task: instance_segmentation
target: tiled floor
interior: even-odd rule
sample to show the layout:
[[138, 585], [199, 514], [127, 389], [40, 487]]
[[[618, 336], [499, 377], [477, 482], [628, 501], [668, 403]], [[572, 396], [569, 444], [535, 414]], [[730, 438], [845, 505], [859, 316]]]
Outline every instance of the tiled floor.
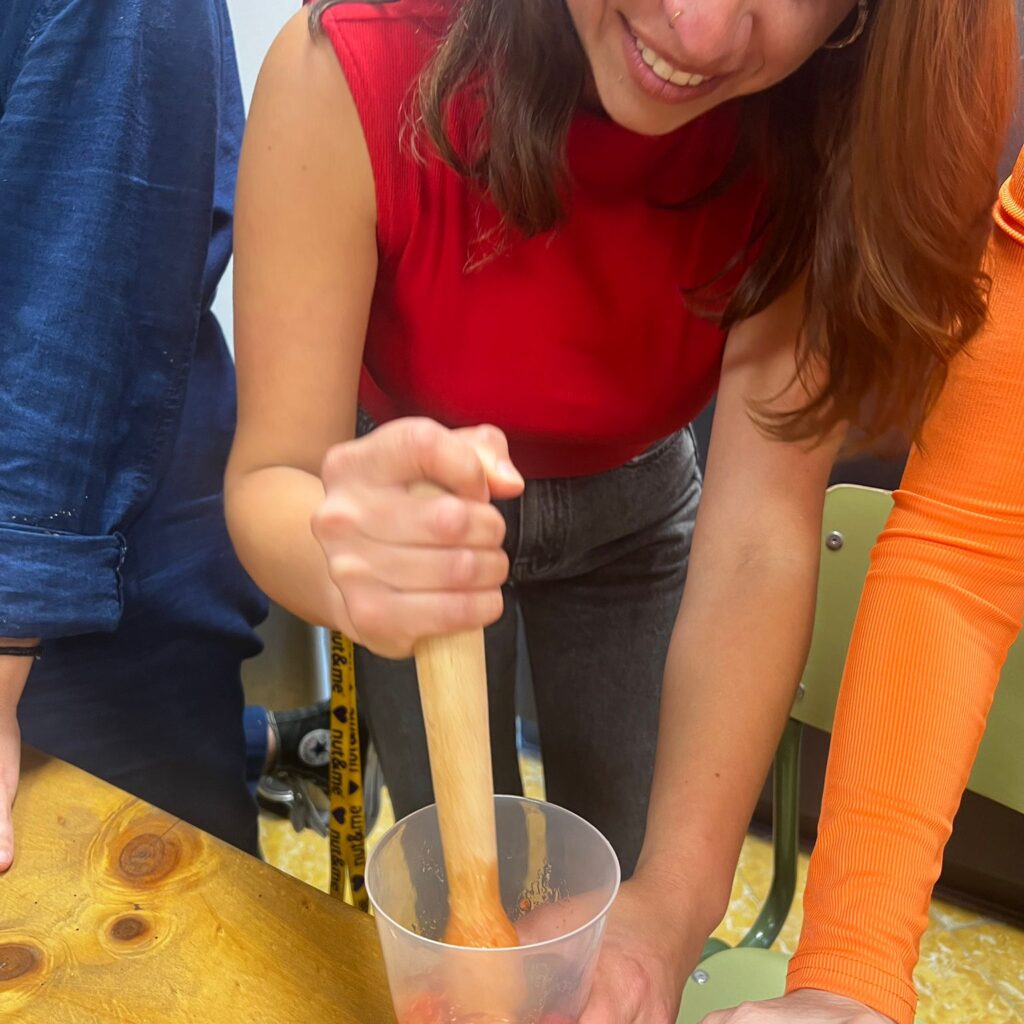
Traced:
[[[936, 899], [931, 906], [931, 923], [922, 942], [921, 960], [916, 975], [920, 999], [918, 1019], [925, 1024], [1017, 1024], [1024, 1021], [1024, 932]], [[734, 883], [730, 909], [717, 934], [728, 942], [738, 941], [753, 921], [770, 884], [772, 865], [770, 843], [755, 837], [747, 837]], [[802, 899], [808, 857], [800, 856], [797, 899], [776, 946], [790, 955], [796, 949], [803, 913]]]
[[[931, 925], [925, 936], [917, 979], [921, 997], [919, 1019], [925, 1024], [1024, 1024], [1024, 932], [936, 900], [931, 907]], [[272, 864], [321, 889], [326, 889], [328, 878], [328, 853], [326, 841], [318, 839], [310, 830], [296, 836], [288, 822], [264, 818], [260, 824], [264, 854]], [[729, 912], [716, 934], [728, 941], [738, 941], [753, 921], [771, 881], [771, 847], [765, 840], [747, 837], [735, 880]], [[796, 948], [802, 916], [802, 896], [808, 858], [801, 856], [797, 898], [777, 946], [789, 954]], [[538, 761], [523, 763], [523, 776], [528, 795], [543, 797], [543, 778]], [[371, 842], [371, 846], [393, 822], [390, 803], [386, 802]]]

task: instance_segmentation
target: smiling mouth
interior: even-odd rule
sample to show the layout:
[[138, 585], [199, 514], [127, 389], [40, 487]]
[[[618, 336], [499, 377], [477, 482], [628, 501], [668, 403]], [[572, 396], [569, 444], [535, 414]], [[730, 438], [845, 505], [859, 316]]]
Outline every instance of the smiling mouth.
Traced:
[[627, 26], [634, 40], [638, 52], [645, 65], [659, 78], [667, 83], [682, 87], [694, 87], [712, 80], [712, 77], [689, 71], [675, 64], [645, 44], [627, 22]]

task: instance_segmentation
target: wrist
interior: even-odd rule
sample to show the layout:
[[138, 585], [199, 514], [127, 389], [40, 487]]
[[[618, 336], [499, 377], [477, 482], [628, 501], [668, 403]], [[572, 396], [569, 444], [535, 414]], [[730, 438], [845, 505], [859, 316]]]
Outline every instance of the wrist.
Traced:
[[684, 922], [687, 932], [699, 932], [703, 941], [720, 923], [728, 909], [732, 880], [725, 877], [721, 869], [714, 870], [685, 865], [680, 857], [642, 856], [633, 880], [638, 886], [652, 893], [662, 913], [673, 922]]
[[0, 716], [7, 722], [16, 715], [17, 707], [35, 659], [31, 657], [9, 656], [1, 656], [0, 661]]
[[37, 638], [6, 638], [0, 637], [0, 657], [34, 659], [40, 658], [42, 652], [41, 641]]

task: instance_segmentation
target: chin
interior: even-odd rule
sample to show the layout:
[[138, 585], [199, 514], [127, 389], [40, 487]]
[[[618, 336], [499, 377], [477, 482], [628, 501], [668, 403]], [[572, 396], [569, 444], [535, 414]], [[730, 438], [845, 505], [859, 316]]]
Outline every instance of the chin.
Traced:
[[628, 83], [616, 82], [614, 88], [598, 90], [601, 105], [608, 117], [622, 127], [639, 135], [652, 136], [661, 136], [669, 134], [696, 119], [708, 109], [707, 104], [694, 104], [684, 107], [663, 105], [651, 100], [629, 88]]

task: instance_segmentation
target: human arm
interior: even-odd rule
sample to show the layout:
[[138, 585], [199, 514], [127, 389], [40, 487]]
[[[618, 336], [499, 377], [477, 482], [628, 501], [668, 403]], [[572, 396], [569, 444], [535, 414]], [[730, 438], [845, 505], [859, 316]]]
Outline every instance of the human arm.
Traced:
[[[97, 5], [81, 0], [11, 0], [0, 23], [0, 315], [0, 369], [4, 414], [0, 427], [0, 634], [5, 645], [116, 629], [122, 608], [120, 569], [126, 551], [120, 529], [147, 501], [165, 455], [198, 324], [203, 270], [209, 238], [216, 150], [220, 28], [208, 0], [185, 0], [174, 14], [153, 5]], [[25, 657], [0, 656], [0, 841], [11, 855], [10, 809], [17, 783], [19, 736], [14, 712], [33, 661]], [[160, 116], [171, 95], [178, 117]]]
[[[405, 420], [383, 426], [369, 437], [353, 441], [359, 375], [377, 269], [376, 208], [373, 169], [351, 93], [328, 39], [309, 37], [303, 12], [286, 26], [265, 63], [255, 95], [242, 157], [236, 215], [235, 322], [240, 418], [225, 485], [229, 528], [243, 564], [272, 597], [305, 619], [341, 630], [382, 654], [406, 654], [419, 636], [485, 624], [501, 615], [500, 586], [508, 571], [502, 550], [503, 520], [487, 499], [515, 494], [522, 485], [515, 471], [496, 465], [505, 443], [496, 430], [449, 431], [427, 420]], [[453, 492], [448, 498], [424, 499], [408, 494], [409, 484], [426, 478]]]
[[876, 548], [855, 631], [836, 720], [818, 844], [808, 884], [804, 933], [790, 972], [790, 988], [824, 988], [856, 998], [902, 1024], [912, 1022], [916, 1001], [912, 976], [943, 851], [980, 742], [1005, 655], [1018, 634], [1024, 606], [1024, 366], [1024, 158], [1002, 194], [989, 269], [993, 277], [988, 326], [957, 361], [924, 433], [924, 445], [912, 454], [892, 516]]
[[803, 935], [789, 974], [790, 996], [714, 1017], [707, 1024], [855, 1024], [889, 1021], [912, 1024], [916, 1003], [913, 974], [944, 847], [979, 744], [1007, 650], [1017, 635], [1024, 607], [1024, 365], [1024, 157], [1002, 193], [988, 269], [993, 278], [989, 323], [951, 367], [949, 379], [925, 427], [924, 444], [912, 453], [890, 520], [876, 547], [856, 623], [836, 716], [819, 831], [805, 895]]
[[794, 694], [808, 646], [813, 615], [822, 503], [839, 437], [829, 437], [815, 447], [768, 438], [750, 418], [750, 402], [778, 396], [775, 408], [802, 401], [805, 391], [793, 381], [795, 344], [801, 324], [802, 292], [796, 288], [763, 313], [732, 330], [725, 353], [703, 495], [697, 521], [686, 587], [666, 665], [656, 769], [645, 842], [635, 878], [627, 884], [610, 923], [604, 966], [582, 1024], [661, 1024], [674, 1021], [683, 982], [695, 963], [706, 938], [724, 914], [739, 851]]

